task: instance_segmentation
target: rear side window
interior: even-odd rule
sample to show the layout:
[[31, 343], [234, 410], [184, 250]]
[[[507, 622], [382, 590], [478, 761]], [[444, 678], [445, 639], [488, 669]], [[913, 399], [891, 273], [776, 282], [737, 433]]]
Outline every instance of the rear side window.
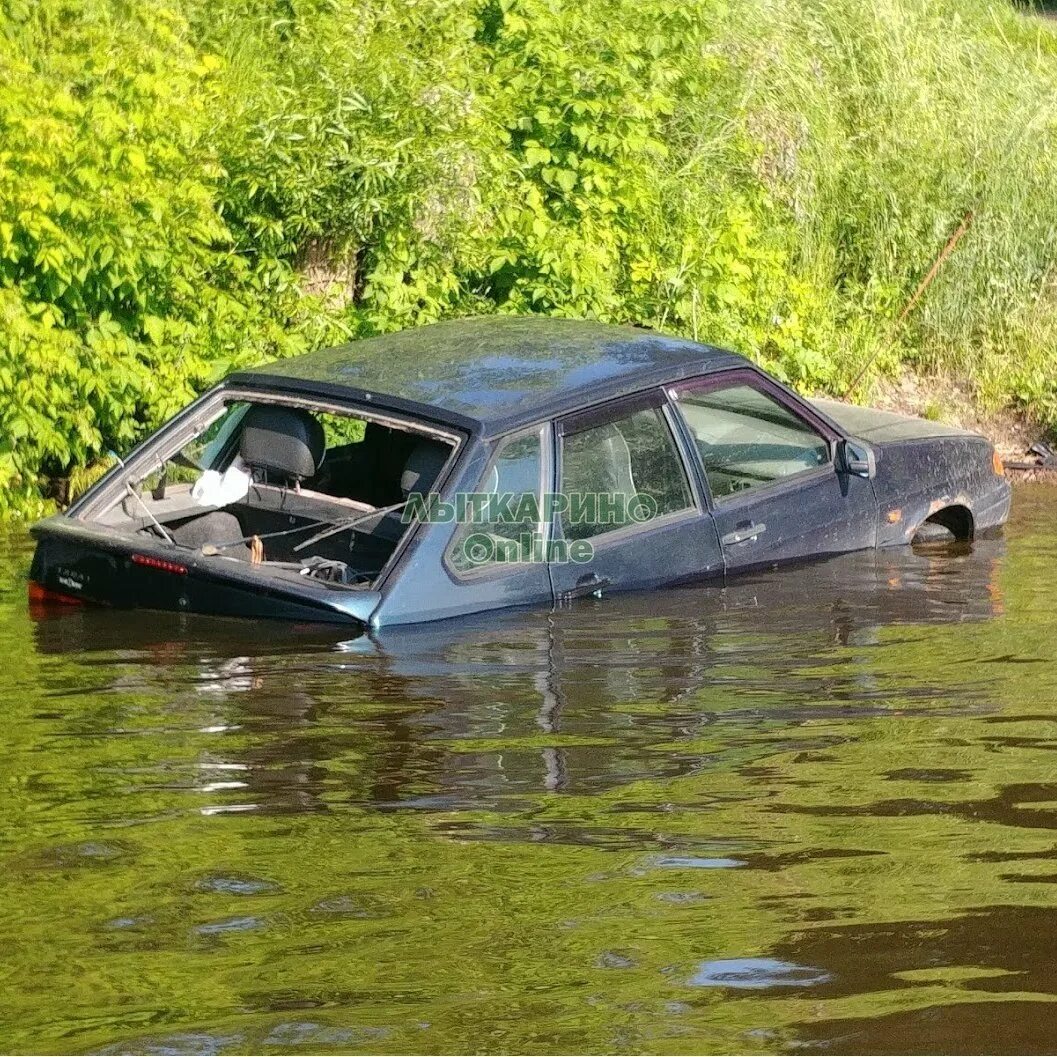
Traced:
[[677, 405], [695, 440], [713, 497], [718, 501], [827, 464], [830, 460], [829, 444], [822, 435], [771, 396], [744, 383], [700, 392], [686, 391], [675, 393]]
[[531, 560], [533, 550], [542, 540], [541, 512], [542, 432], [537, 431], [509, 438], [499, 449], [480, 486], [477, 508], [468, 513], [449, 550], [449, 560], [456, 571], [466, 574], [479, 569], [516, 565]]
[[658, 408], [648, 407], [581, 430], [564, 433], [562, 444], [562, 494], [569, 507], [561, 514], [564, 537], [570, 540], [590, 538], [692, 507], [693, 500], [678, 452], [666, 420]]

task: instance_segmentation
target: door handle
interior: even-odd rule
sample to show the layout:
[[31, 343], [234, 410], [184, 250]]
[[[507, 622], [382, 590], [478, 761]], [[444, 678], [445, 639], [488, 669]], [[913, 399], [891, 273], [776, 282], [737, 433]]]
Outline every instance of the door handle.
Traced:
[[721, 544], [729, 546], [754, 541], [768, 529], [764, 523], [756, 524], [749, 522], [740, 525], [730, 532], [721, 537]]
[[580, 577], [575, 586], [559, 595], [562, 601], [571, 601], [575, 599], [592, 595], [601, 597], [602, 592], [611, 582], [610, 578], [602, 577], [594, 573], [590, 573]]

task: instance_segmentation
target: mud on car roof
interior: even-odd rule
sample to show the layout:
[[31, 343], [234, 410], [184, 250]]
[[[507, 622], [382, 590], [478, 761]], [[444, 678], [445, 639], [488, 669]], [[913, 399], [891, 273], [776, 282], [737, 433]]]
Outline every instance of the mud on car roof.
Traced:
[[272, 386], [365, 401], [489, 436], [497, 435], [624, 393], [747, 362], [734, 353], [639, 328], [607, 325], [577, 320], [494, 316], [450, 322], [362, 340], [235, 374], [229, 380], [232, 385]]

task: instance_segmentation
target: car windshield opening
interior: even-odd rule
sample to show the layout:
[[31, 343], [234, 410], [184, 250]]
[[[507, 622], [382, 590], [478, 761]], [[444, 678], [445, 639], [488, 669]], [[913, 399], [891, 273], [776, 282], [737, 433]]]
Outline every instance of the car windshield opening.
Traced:
[[372, 586], [410, 526], [405, 513], [412, 493], [426, 494], [434, 487], [454, 448], [455, 439], [402, 422], [257, 399], [228, 401], [190, 440], [160, 445], [147, 461], [151, 471], [127, 476], [113, 486], [113, 496], [94, 519], [121, 533], [162, 541], [210, 557], [253, 565], [282, 576], [297, 575], [350, 587]]

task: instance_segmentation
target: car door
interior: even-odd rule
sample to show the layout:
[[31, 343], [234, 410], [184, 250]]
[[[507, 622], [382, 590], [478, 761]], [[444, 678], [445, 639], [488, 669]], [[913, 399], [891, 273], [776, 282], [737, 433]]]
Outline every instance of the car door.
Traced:
[[555, 495], [549, 556], [552, 585], [556, 600], [563, 601], [582, 595], [687, 581], [723, 573], [723, 560], [717, 534], [706, 509], [695, 473], [688, 472], [692, 457], [662, 390], [655, 390], [570, 416], [556, 422], [556, 470], [558, 487]]
[[832, 427], [780, 387], [754, 370], [741, 369], [671, 387], [669, 394], [700, 459], [727, 571], [872, 547], [876, 545], [877, 505], [871, 481], [839, 469], [835, 462], [839, 437]]

